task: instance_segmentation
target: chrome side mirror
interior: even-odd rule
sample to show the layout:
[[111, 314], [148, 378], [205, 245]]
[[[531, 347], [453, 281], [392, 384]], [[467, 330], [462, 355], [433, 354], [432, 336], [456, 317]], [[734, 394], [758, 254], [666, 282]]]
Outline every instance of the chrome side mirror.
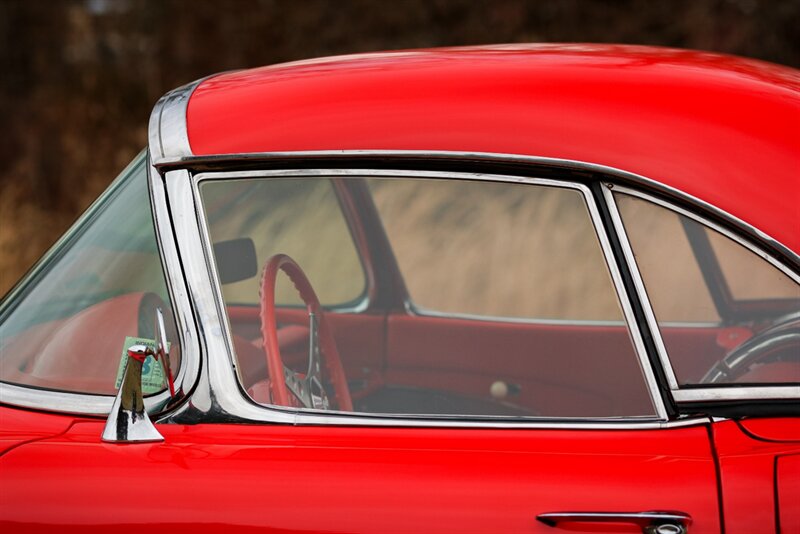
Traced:
[[163, 437], [151, 422], [144, 406], [142, 382], [142, 368], [147, 357], [151, 356], [163, 366], [169, 387], [171, 396], [174, 396], [174, 385], [169, 362], [169, 353], [163, 311], [157, 307], [155, 321], [155, 348], [142, 344], [133, 345], [127, 349], [127, 362], [120, 387], [113, 404], [102, 435], [102, 440], [108, 442], [143, 442], [164, 441]]

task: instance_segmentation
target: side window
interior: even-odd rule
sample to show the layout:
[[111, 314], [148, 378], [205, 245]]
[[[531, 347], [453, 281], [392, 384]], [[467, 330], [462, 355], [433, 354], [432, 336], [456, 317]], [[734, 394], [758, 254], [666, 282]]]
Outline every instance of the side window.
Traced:
[[153, 329], [156, 306], [164, 309], [171, 348], [171, 365], [174, 373], [179, 369], [180, 351], [170, 309], [169, 298], [157, 247], [147, 188], [146, 158], [143, 152], [120, 176], [104, 195], [74, 226], [45, 262], [22, 282], [19, 290], [5, 301], [0, 312], [0, 380], [16, 384], [70, 392], [114, 395], [117, 390], [118, 371], [126, 336], [154, 339]]
[[625, 193], [615, 193], [615, 199], [675, 375], [679, 385], [706, 385], [800, 383], [800, 285], [797, 274], [779, 268], [737, 241], [687, 216], [645, 199]]
[[[390, 415], [593, 418], [653, 418], [657, 413], [619, 297], [591, 211], [588, 189], [540, 180], [536, 184], [458, 179], [362, 176], [355, 170], [348, 177], [321, 177], [224, 179], [202, 178], [199, 185], [210, 239], [213, 244], [244, 238], [252, 239], [258, 257], [259, 275], [222, 286], [242, 388], [260, 404]], [[315, 337], [316, 323], [289, 297], [298, 292], [287, 283], [285, 294], [277, 286], [275, 311], [258, 312], [261, 265], [278, 253], [290, 256], [307, 275], [322, 303], [334, 306], [360, 298], [366, 285], [364, 272], [373, 272], [382, 281], [373, 289], [380, 292], [363, 313], [329, 307]], [[309, 376], [318, 377], [314, 365], [318, 347], [323, 363], [318, 382], [307, 383]], [[353, 235], [368, 235], [370, 240], [355, 247]], [[332, 359], [340, 360], [345, 380], [339, 379]], [[333, 334], [335, 359], [325, 331]], [[215, 255], [218, 272], [226, 261]], [[404, 303], [404, 286], [411, 301]]]

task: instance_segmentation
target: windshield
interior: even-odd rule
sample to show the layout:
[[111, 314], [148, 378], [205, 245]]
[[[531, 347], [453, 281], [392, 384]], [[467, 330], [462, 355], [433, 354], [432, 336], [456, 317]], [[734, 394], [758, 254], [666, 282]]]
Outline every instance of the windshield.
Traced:
[[[128, 337], [153, 338], [154, 308], [161, 307], [167, 316], [169, 299], [157, 248], [147, 189], [146, 153], [142, 152], [39, 264], [6, 299], [0, 309], [0, 380], [17, 384], [81, 393], [114, 394], [122, 351]], [[172, 369], [178, 369], [179, 349], [175, 346], [172, 352]]]

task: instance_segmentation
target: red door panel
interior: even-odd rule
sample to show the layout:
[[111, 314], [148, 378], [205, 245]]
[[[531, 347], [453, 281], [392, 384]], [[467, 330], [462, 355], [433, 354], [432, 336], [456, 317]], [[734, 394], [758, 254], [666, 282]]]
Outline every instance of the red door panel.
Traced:
[[650, 406], [649, 397], [626, 327], [620, 326], [562, 325], [484, 321], [448, 318], [396, 315], [388, 318], [387, 351], [387, 381], [397, 380], [406, 385], [437, 388], [480, 397], [488, 397], [490, 385], [498, 380], [519, 384], [519, 393], [514, 402], [539, 413], [561, 417], [631, 415], [631, 411]]
[[[791, 479], [776, 478], [776, 458], [786, 455], [800, 454], [800, 443], [773, 441], [759, 438], [744, 431], [738, 423], [733, 421], [726, 421], [713, 424], [714, 439], [719, 458], [721, 477], [721, 487], [726, 530], [727, 534], [743, 534], [777, 532], [776, 519], [776, 481], [784, 480], [785, 490], [791, 496]], [[784, 512], [783, 505], [785, 496], [781, 496], [781, 513], [787, 513], [789, 518], [796, 517], [798, 502], [791, 504], [789, 509]], [[785, 424], [796, 424], [796, 420], [783, 419]], [[786, 474], [791, 476], [794, 466], [790, 465]], [[768, 420], [764, 420], [763, 427], [769, 427]]]
[[422, 532], [483, 533], [554, 533], [551, 528], [535, 520], [540, 513], [566, 511], [622, 511], [677, 510], [689, 513], [694, 521], [691, 532], [719, 532], [715, 471], [705, 426], [655, 430], [561, 430], [362, 428], [223, 425], [157, 425], [167, 441], [156, 444], [99, 444], [102, 422], [77, 424], [63, 436], [19, 447], [0, 459], [0, 471], [4, 489], [0, 505], [0, 530], [19, 532], [62, 526], [57, 532], [85, 532], [89, 527], [118, 533], [141, 532], [145, 524], [156, 531], [204, 533], [225, 531], [232, 527], [265, 532], [418, 533]]

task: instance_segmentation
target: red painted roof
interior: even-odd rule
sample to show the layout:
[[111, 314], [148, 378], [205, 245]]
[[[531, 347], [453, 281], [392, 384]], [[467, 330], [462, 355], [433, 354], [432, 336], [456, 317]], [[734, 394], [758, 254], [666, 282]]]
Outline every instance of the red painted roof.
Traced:
[[569, 159], [611, 166], [656, 180], [715, 205], [774, 237], [796, 253], [800, 253], [800, 71], [763, 62], [701, 52], [645, 47], [590, 45], [512, 45], [504, 46], [377, 53], [298, 62], [220, 75], [201, 83], [190, 100], [187, 115], [189, 139], [193, 152], [200, 155], [234, 153], [352, 149], [431, 150], [507, 153]]

